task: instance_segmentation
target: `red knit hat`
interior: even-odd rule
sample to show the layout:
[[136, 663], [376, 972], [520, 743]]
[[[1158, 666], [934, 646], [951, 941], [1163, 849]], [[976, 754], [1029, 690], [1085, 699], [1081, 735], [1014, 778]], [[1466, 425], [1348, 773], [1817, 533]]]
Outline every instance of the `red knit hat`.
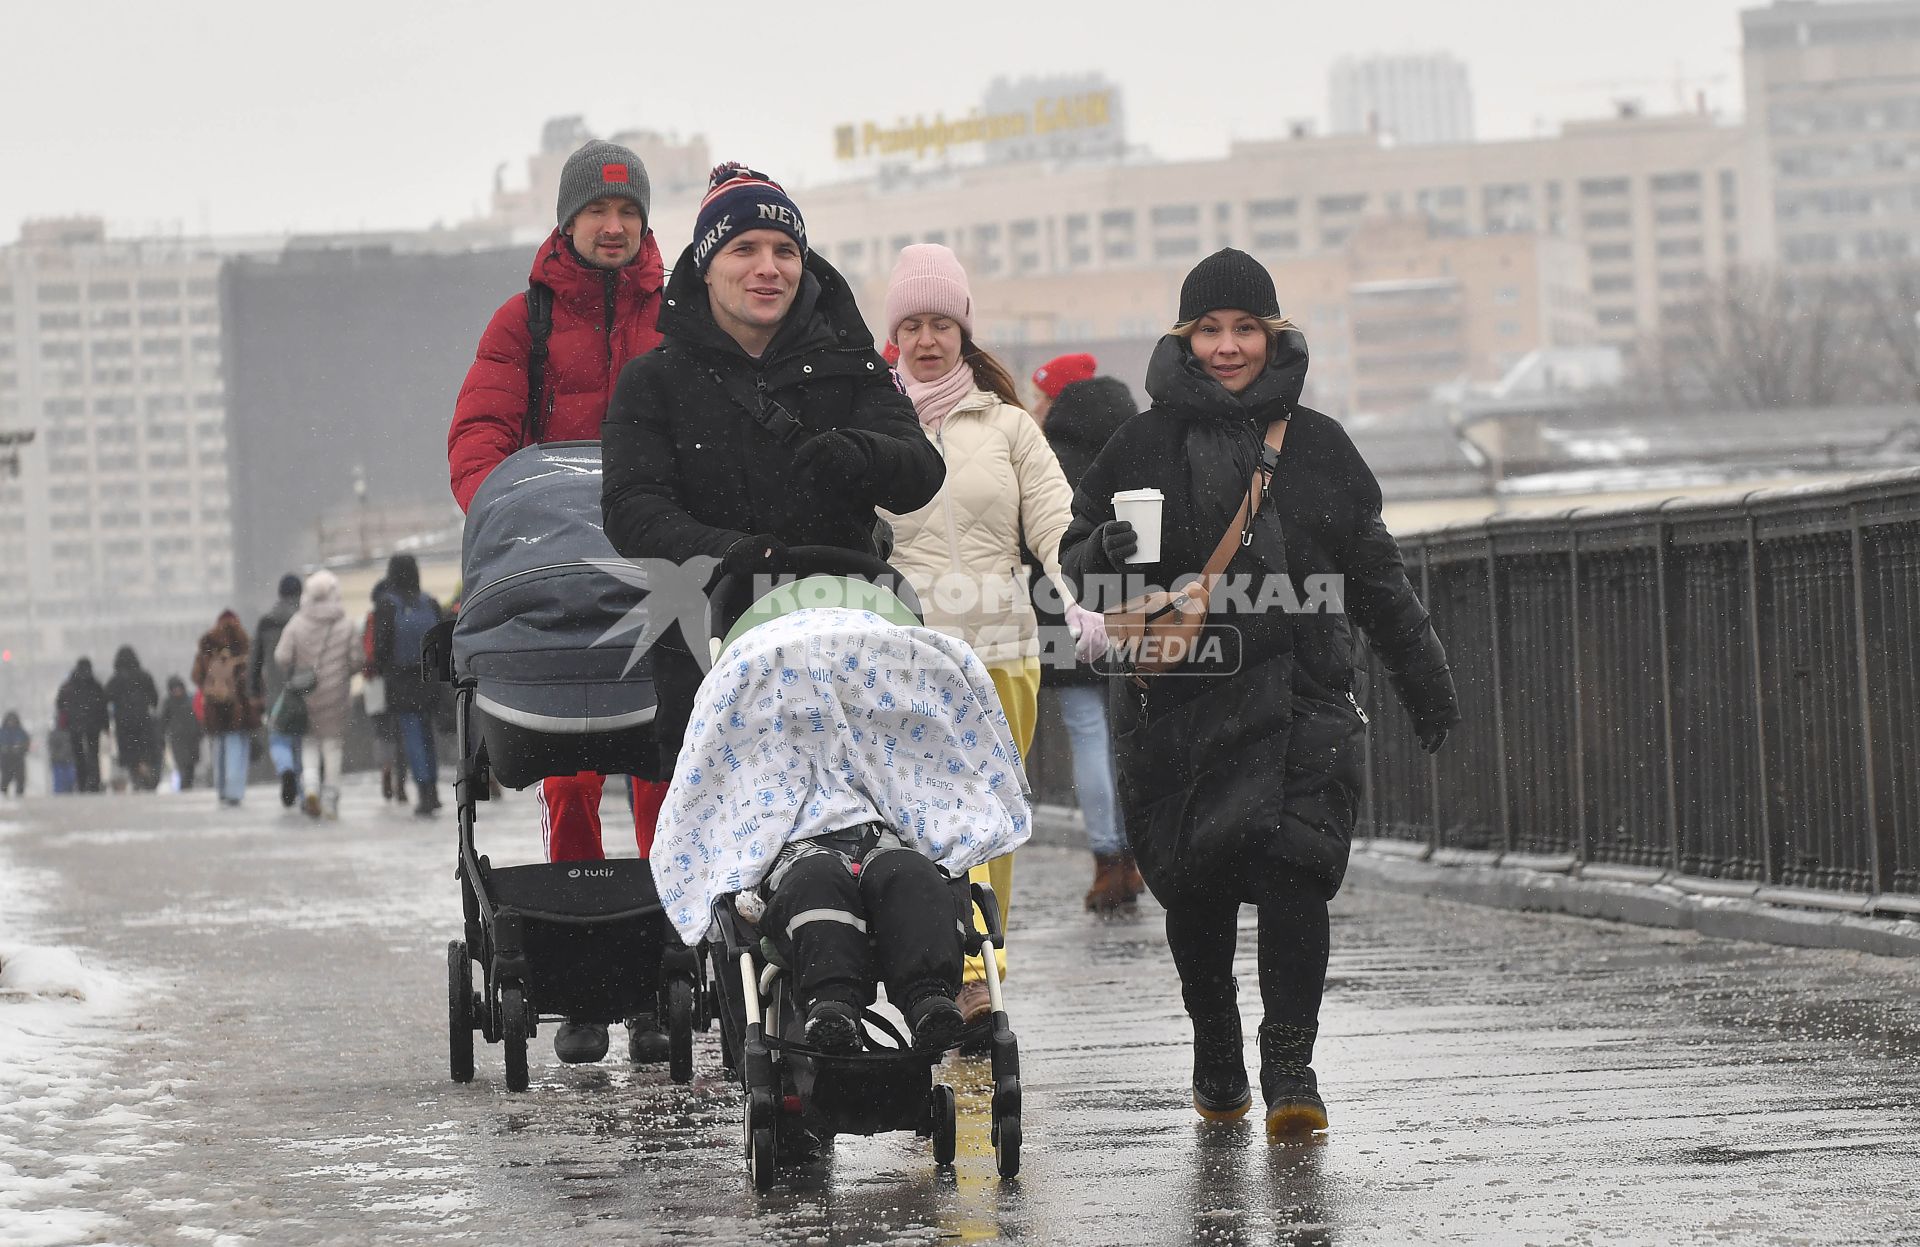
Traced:
[[1035, 386], [1051, 399], [1057, 398], [1063, 389], [1072, 384], [1093, 379], [1096, 374], [1097, 362], [1094, 356], [1082, 352], [1056, 357], [1036, 369], [1032, 377]]

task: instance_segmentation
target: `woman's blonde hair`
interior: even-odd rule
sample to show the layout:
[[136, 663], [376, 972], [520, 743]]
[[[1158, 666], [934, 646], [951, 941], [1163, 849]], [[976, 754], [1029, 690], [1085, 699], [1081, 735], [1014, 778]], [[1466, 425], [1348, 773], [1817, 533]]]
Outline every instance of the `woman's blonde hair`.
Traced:
[[[1265, 327], [1270, 345], [1281, 334], [1288, 331], [1297, 331], [1297, 326], [1282, 314], [1273, 316], [1253, 317]], [[1170, 333], [1181, 338], [1190, 340], [1199, 322], [1204, 316], [1177, 323], [1170, 328]]]

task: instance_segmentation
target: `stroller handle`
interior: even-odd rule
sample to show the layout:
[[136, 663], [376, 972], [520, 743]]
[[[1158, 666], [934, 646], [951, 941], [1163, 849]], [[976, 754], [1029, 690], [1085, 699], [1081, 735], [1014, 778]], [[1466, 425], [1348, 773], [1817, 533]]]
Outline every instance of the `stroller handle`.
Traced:
[[[905, 576], [884, 560], [872, 554], [836, 546], [815, 545], [790, 547], [781, 581], [816, 575], [852, 576], [878, 584], [896, 595], [917, 615], [923, 615], [917, 595]], [[731, 572], [716, 582], [709, 594], [709, 641], [722, 642], [737, 621], [754, 604], [754, 577]]]

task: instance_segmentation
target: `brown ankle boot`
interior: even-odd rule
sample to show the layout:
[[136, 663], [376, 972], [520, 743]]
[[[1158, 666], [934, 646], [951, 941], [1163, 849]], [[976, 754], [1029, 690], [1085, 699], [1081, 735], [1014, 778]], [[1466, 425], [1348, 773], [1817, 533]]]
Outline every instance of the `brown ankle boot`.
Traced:
[[1127, 900], [1123, 890], [1123, 874], [1119, 855], [1095, 854], [1095, 873], [1093, 882], [1084, 899], [1084, 909], [1098, 913], [1111, 913]]
[[1127, 850], [1118, 855], [1119, 888], [1124, 904], [1136, 904], [1139, 896], [1147, 890], [1132, 851]]

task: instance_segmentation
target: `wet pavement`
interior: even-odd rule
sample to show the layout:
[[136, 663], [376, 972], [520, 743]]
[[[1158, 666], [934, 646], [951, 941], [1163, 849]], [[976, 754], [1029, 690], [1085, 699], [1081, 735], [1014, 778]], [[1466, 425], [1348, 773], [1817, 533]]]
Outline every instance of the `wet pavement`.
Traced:
[[[692, 1086], [671, 1085], [663, 1067], [557, 1066], [546, 1029], [534, 1044], [531, 1092], [504, 1091], [499, 1048], [480, 1044], [477, 1080], [461, 1087], [446, 1079], [444, 946], [459, 930], [451, 817], [427, 824], [381, 808], [375, 791], [352, 787], [337, 825], [285, 815], [261, 788], [241, 811], [215, 811], [209, 794], [30, 801], [0, 807], [0, 942], [73, 948], [132, 992], [129, 1003], [82, 1026], [57, 1056], [16, 1053], [0, 1101], [0, 1238], [10, 1246], [80, 1242], [159, 1244], [888, 1243], [1920, 1243], [1920, 962], [1707, 940], [1693, 934], [1498, 911], [1352, 888], [1336, 902], [1333, 959], [1318, 1062], [1334, 1130], [1314, 1146], [1270, 1147], [1256, 1125], [1200, 1126], [1188, 1105], [1186, 1028], [1156, 909], [1105, 922], [1080, 911], [1088, 859], [1065, 849], [1023, 850], [1016, 889], [1008, 1003], [1023, 1050], [1025, 1159], [1019, 1179], [1000, 1181], [986, 1140], [985, 1063], [950, 1058], [944, 1076], [961, 1091], [959, 1162], [942, 1172], [912, 1135], [846, 1140], [765, 1197], [747, 1190], [739, 1154], [739, 1095], [720, 1075], [715, 1034], [699, 1038]], [[481, 843], [500, 861], [537, 844], [530, 801], [490, 807]], [[1242, 944], [1243, 1011], [1257, 1019], [1249, 934]]]

